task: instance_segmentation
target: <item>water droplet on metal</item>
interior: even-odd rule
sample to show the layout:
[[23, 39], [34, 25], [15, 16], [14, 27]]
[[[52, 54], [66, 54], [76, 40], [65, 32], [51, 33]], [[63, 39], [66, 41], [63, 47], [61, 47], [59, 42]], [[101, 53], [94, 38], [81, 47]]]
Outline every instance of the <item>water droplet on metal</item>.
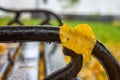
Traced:
[[47, 42], [48, 45], [52, 44], [50, 43], [52, 42]]

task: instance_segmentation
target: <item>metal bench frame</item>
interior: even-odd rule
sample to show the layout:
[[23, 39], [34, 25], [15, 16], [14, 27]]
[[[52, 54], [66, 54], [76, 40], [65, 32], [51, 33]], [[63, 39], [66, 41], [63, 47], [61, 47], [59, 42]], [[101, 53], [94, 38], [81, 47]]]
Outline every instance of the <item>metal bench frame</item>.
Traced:
[[[57, 42], [58, 44], [61, 43], [59, 36], [59, 27], [52, 26], [48, 25], [50, 26], [42, 26], [44, 25], [36, 26], [27, 26], [27, 28], [21, 25], [22, 26], [14, 27], [10, 26], [8, 27], [2, 27], [1, 25], [0, 30], [0, 42], [19, 42], [34, 41], [51, 42]], [[107, 50], [103, 44], [97, 40], [96, 44], [92, 52], [92, 54], [101, 64], [104, 68], [107, 74], [109, 80], [120, 80], [120, 64], [115, 58], [112, 54], [112, 53], [109, 52], [109, 50]], [[77, 74], [81, 69], [83, 61], [83, 58], [81, 54], [77, 54], [71, 50], [68, 49], [64, 47], [63, 50], [64, 55], [69, 56], [71, 57], [71, 61], [68, 65], [61, 69], [57, 71], [56, 71], [49, 75], [44, 78], [44, 80], [71, 80], [75, 79]], [[16, 11], [19, 12], [24, 12], [22, 11]], [[18, 34], [19, 36], [19, 37], [17, 36]], [[27, 11], [26, 9], [25, 11]]]

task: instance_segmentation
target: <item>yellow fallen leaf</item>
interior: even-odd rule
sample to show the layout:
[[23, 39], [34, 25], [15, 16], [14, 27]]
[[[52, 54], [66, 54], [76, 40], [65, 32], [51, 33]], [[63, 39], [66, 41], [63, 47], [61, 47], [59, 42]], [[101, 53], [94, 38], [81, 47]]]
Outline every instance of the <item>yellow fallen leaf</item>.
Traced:
[[0, 56], [4, 54], [6, 49], [6, 48], [5, 44], [1, 43], [0, 44]]
[[61, 26], [59, 34], [60, 36], [61, 44], [69, 49], [70, 49], [77, 53], [78, 54], [85, 54], [89, 55], [92, 51], [95, 45], [96, 41], [96, 39], [92, 30], [89, 25], [85, 24], [80, 24], [76, 26], [73, 28], [72, 28], [66, 24], [62, 25], [64, 26]]

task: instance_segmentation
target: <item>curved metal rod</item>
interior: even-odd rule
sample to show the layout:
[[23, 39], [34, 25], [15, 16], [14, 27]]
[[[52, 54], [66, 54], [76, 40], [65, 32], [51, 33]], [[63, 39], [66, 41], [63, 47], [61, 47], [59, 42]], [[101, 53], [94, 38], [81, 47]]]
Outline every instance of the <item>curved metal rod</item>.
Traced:
[[[45, 15], [46, 17], [44, 21], [39, 24], [42, 25], [46, 25], [44, 24], [51, 25], [49, 22], [50, 20], [50, 14], [46, 13]], [[61, 23], [61, 22], [60, 21], [60, 23]]]
[[58, 23], [59, 21], [61, 26], [62, 24], [60, 17], [54, 13], [50, 11], [46, 10], [41, 10], [29, 9], [24, 10], [26, 9], [22, 10], [24, 9], [20, 10], [7, 9], [2, 7], [1, 8], [0, 6], [0, 10], [7, 12], [17, 13], [21, 13], [19, 14], [24, 13], [30, 12], [31, 13], [37, 13], [35, 12], [40, 13], [38, 12], [43, 13], [47, 13], [52, 15], [55, 16], [55, 17], [58, 21]]
[[93, 56], [97, 58], [100, 63], [101, 63], [105, 70], [108, 76], [108, 79], [111, 80], [120, 80], [120, 64], [111, 53], [107, 50], [103, 44], [98, 41], [97, 41], [92, 53]]
[[52, 74], [49, 75], [45, 78], [42, 80], [74, 80], [76, 77], [79, 71], [81, 70], [83, 61], [83, 56], [81, 54], [77, 54], [71, 50], [68, 49], [64, 47], [63, 50], [64, 55], [72, 57], [71, 58], [71, 62], [65, 67], [57, 71], [52, 73]]
[[[45, 15], [45, 19], [39, 24], [41, 25], [53, 25], [50, 23], [51, 17], [52, 15], [48, 13], [43, 14]], [[50, 50], [49, 53], [50, 53], [49, 56], [53, 56], [54, 53], [55, 55], [55, 51], [57, 48], [57, 44], [53, 43], [52, 42], [53, 45]], [[39, 52], [43, 54], [40, 54], [40, 57], [44, 60], [42, 61], [46, 63], [47, 61], [46, 62], [44, 51], [41, 51]], [[58, 21], [57, 22], [60, 27], [62, 24], [60, 23], [62, 23], [60, 19], [59, 17], [57, 18], [56, 18], [53, 14], [53, 18], [54, 17], [57, 19], [58, 19], [60, 20], [56, 20]], [[44, 70], [44, 75], [48, 74], [47, 73], [46, 68], [48, 67], [45, 67]], [[45, 48], [44, 45], [44, 44], [45, 43], [41, 42], [40, 46]], [[43, 65], [46, 66], [46, 64]], [[48, 35], [47, 37], [49, 37]]]
[[8, 9], [1, 7], [0, 6], [0, 10], [7, 12], [19, 12], [17, 13], [21, 12], [19, 13], [30, 12], [48, 12], [52, 14], [52, 12], [47, 10], [41, 10], [35, 9], [37, 10], [33, 9], [22, 9], [16, 10], [12, 9]]
[[[43, 26], [35, 26], [33, 27], [29, 26], [25, 27], [21, 26], [22, 27], [18, 26], [20, 27], [2, 27], [1, 25], [0, 30], [0, 42], [5, 42], [5, 41], [9, 42], [10, 40], [10, 42], [17, 41], [21, 42], [28, 41], [42, 41], [47, 42], [45, 41], [50, 42], [59, 42], [60, 44], [59, 31], [59, 27]], [[108, 75], [109, 79], [110, 80], [120, 80], [120, 75], [119, 77], [120, 71], [120, 64], [113, 56], [104, 46], [103, 44], [98, 41], [97, 41], [92, 53], [93, 57], [94, 55], [104, 67]]]
[[54, 27], [46, 26], [40, 25], [42, 26], [35, 26], [33, 27], [29, 26], [23, 27], [25, 26], [10, 27], [11, 26], [7, 27], [2, 27], [1, 25], [0, 30], [0, 42], [18, 42], [33, 41], [42, 41], [51, 42], [55, 41], [56, 42], [60, 42], [59, 35], [59, 29], [58, 27]]
[[18, 25], [23, 25], [23, 23], [19, 20], [21, 13], [14, 13], [16, 14], [14, 19], [12, 21], [8, 22], [7, 26], [8, 25], [11, 25], [15, 23], [20, 24]]
[[11, 24], [17, 23], [19, 25], [23, 25], [23, 23], [18, 20], [16, 21], [17, 20], [13, 20], [9, 22], [8, 25], [13, 25]]
[[7, 12], [14, 12], [16, 10], [7, 9], [0, 6], [0, 10]]
[[[40, 25], [53, 25], [50, 23], [51, 17], [50, 18], [51, 14], [47, 13], [45, 13], [45, 20], [40, 23]], [[53, 43], [51, 44], [54, 44], [51, 49], [49, 53], [50, 53], [49, 56], [52, 56], [52, 53], [53, 55], [57, 47], [57, 44]], [[58, 26], [61, 26], [62, 25], [61, 22], [62, 24], [61, 20], [58, 20]], [[57, 19], [58, 19], [58, 18], [57, 17]], [[59, 19], [60, 19], [60, 18], [59, 17]]]
[[62, 26], [62, 22], [59, 16], [57, 17], [52, 14], [46, 12], [47, 13], [44, 13], [45, 16], [45, 20], [39, 24], [42, 25], [46, 25], [44, 24], [51, 25], [53, 24], [50, 23], [51, 17], [52, 16], [57, 20], [58, 24], [58, 26]]

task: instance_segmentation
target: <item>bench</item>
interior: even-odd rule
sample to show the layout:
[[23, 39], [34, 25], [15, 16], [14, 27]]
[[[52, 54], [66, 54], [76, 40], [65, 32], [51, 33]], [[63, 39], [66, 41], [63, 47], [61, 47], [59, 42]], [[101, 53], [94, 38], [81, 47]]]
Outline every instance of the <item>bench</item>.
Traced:
[[[7, 27], [0, 27], [0, 42], [20, 42], [18, 46], [13, 52], [8, 52], [10, 53], [8, 58], [9, 61], [5, 62], [3, 63], [5, 64], [0, 64], [0, 66], [2, 66], [0, 70], [2, 74], [2, 80], [8, 80], [6, 79], [12, 80], [16, 78], [18, 80], [19, 80], [20, 77], [25, 79], [26, 80], [33, 80], [40, 79], [39, 72], [40, 74], [39, 69], [41, 59], [42, 57], [44, 62], [45, 68], [45, 76], [44, 80], [75, 80], [79, 71], [81, 70], [83, 59], [82, 55], [76, 55], [75, 52], [64, 47], [63, 48], [63, 54], [71, 57], [71, 61], [70, 63], [66, 65], [65, 61], [57, 44], [61, 43], [60, 42], [59, 35], [59, 27], [57, 27], [50, 25], [43, 25], [43, 23], [45, 24], [49, 24], [47, 20], [43, 21], [42, 25], [34, 26], [27, 26], [27, 28], [21, 24], [19, 19], [17, 18], [9, 23], [9, 25], [10, 25], [15, 22], [18, 22], [18, 25], [20, 22], [20, 26], [14, 27], [11, 26]], [[120, 71], [120, 65], [119, 63], [109, 51], [110, 50], [107, 50], [103, 44], [97, 40], [96, 44], [93, 50], [92, 55], [95, 56], [102, 65], [103, 65], [106, 72], [109, 80], [120, 80], [120, 75], [119, 77]], [[40, 11], [38, 10], [24, 10], [19, 11], [2, 9], [2, 10], [12, 12], [17, 12], [16, 14], [24, 12], [24, 11], [27, 12], [34, 11], [32, 12]], [[18, 58], [15, 57], [16, 53]], [[39, 52], [39, 46], [41, 50]], [[53, 47], [52, 50], [49, 48]], [[31, 41], [36, 41], [34, 42], [29, 42]], [[32, 55], [36, 54], [36, 56], [34, 56]], [[11, 54], [13, 54], [13, 56], [10, 55]], [[23, 75], [19, 74], [22, 73]], [[38, 45], [42, 44], [41, 45], [41, 46]], [[20, 52], [18, 51], [19, 49], [20, 51]], [[56, 42], [54, 43], [51, 42]]]
[[[12, 49], [13, 51], [13, 47], [10, 51], [9, 55], [10, 54], [12, 54], [11, 58], [13, 58], [15, 54], [16, 56], [17, 54], [17, 58], [12, 60], [10, 59], [11, 62], [9, 63], [13, 63], [12, 61], [14, 61], [14, 66], [13, 65], [11, 70], [8, 68], [11, 67], [10, 64], [3, 66], [5, 65], [1, 64], [2, 67], [1, 67], [2, 72], [1, 70], [2, 75], [4, 75], [2, 79], [6, 79], [7, 77], [11, 80], [14, 75], [17, 74], [14, 72], [17, 72], [19, 74], [19, 72], [22, 66], [23, 71], [25, 66], [25, 68], [30, 67], [32, 67], [30, 66], [34, 67], [32, 71], [32, 74], [30, 73], [29, 75], [33, 75], [34, 72], [34, 76], [30, 77], [30, 80], [38, 80], [39, 78], [39, 68], [38, 66], [42, 63], [39, 63], [41, 57], [44, 61], [44, 63], [47, 63], [43, 66], [45, 66], [45, 74], [43, 75], [47, 75], [46, 76], [50, 74], [58, 69], [59, 69], [65, 66], [66, 65], [65, 61], [63, 57], [60, 53], [60, 49], [59, 51], [57, 44], [53, 43], [52, 42], [49, 46], [47, 43], [39, 42], [25, 42], [23, 43], [19, 43], [18, 47], [15, 49], [14, 49], [14, 52], [11, 52]], [[24, 24], [20, 19], [22, 13], [36, 13], [43, 14], [45, 15], [45, 19], [41, 22], [39, 24], [43, 25], [52, 24], [50, 23], [50, 19], [51, 15], [53, 19], [54, 16], [58, 23], [58, 25], [62, 25], [61, 19], [55, 14], [52, 12], [45, 10], [21, 10], [17, 11], [15, 10], [5, 9], [1, 7], [0, 9], [3, 11], [11, 13], [14, 13], [15, 15], [16, 16], [12, 20], [8, 22], [8, 25], [11, 25], [15, 23], [16, 24], [20, 25], [24, 25]], [[21, 52], [17, 53], [15, 51], [19, 47], [22, 47]], [[45, 48], [44, 52], [40, 51], [39, 48], [41, 46]], [[15, 74], [10, 76], [12, 77], [8, 77], [8, 75], [14, 73]], [[56, 61], [58, 60], [52, 60], [56, 58], [60, 60]], [[2, 68], [5, 68], [4, 71]], [[28, 73], [30, 71], [29, 69]], [[55, 64], [58, 63], [60, 64]], [[9, 74], [7, 75], [4, 74]], [[19, 75], [15, 75], [18, 76], [19, 76]], [[35, 55], [37, 56], [34, 56]], [[27, 61], [29, 62], [26, 62]]]

